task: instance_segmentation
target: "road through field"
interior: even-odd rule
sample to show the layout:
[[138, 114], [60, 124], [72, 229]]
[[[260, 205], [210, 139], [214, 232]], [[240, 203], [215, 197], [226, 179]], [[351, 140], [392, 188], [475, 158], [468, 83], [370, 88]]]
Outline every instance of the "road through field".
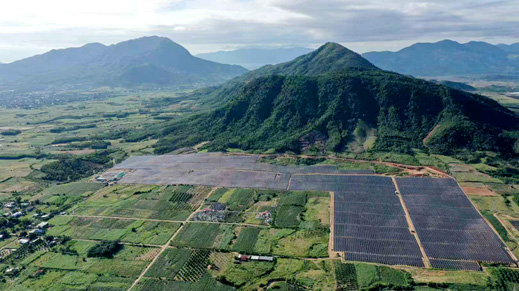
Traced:
[[[199, 208], [193, 212], [186, 220], [172, 220], [156, 219], [136, 218], [126, 217], [108, 216], [86, 215], [64, 215], [67, 216], [83, 218], [103, 218], [123, 220], [147, 221], [154, 222], [160, 222], [181, 223], [186, 223], [184, 222], [195, 223], [218, 224], [228, 225], [247, 226], [263, 228], [269, 226], [255, 224], [241, 223], [222, 222], [204, 221], [189, 221], [195, 213], [202, 208]], [[202, 204], [200, 207], [204, 206]]]

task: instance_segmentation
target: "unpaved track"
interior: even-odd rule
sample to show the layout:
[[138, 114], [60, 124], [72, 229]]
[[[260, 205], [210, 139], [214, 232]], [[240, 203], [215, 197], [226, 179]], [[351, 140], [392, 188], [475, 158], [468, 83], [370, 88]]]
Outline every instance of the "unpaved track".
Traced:
[[203, 221], [192, 221], [190, 220], [195, 213], [200, 210], [204, 203], [196, 210], [185, 220], [173, 220], [153, 219], [137, 218], [123, 217], [109, 216], [75, 215], [63, 215], [65, 216], [69, 216], [83, 218], [103, 218], [123, 220], [145, 221], [158, 222], [181, 223], [189, 222], [190, 223], [199, 223], [216, 224], [233, 225], [240, 226], [263, 227], [267, 227], [269, 226], [262, 225], [242, 223], [221, 222]]
[[399, 188], [395, 177], [391, 177], [396, 190], [398, 193], [398, 198], [400, 199], [401, 205], [405, 213], [406, 218], [409, 228], [409, 229], [414, 236], [416, 240], [422, 254], [422, 259], [426, 268], [431, 268], [431, 264], [419, 237], [416, 231], [416, 229], [412, 220], [410, 214], [406, 205], [404, 201]]
[[[144, 276], [151, 267], [158, 259], [165, 250], [169, 247], [171, 243], [174, 239], [180, 232], [183, 228], [186, 223], [191, 219], [195, 212], [201, 210], [204, 204], [203, 202], [202, 202], [196, 211], [193, 212], [184, 222], [165, 244], [162, 246], [160, 252], [156, 255], [148, 266], [144, 269], [137, 279], [133, 282], [132, 286], [127, 291], [131, 291], [139, 282]], [[218, 188], [215, 187], [210, 191], [206, 197], [206, 198], [213, 194]]]

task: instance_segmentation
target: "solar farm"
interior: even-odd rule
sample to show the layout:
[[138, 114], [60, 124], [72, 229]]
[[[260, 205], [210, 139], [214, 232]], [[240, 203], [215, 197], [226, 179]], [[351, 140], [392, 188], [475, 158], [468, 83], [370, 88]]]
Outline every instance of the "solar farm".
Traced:
[[280, 191], [325, 191], [331, 193], [331, 246], [330, 251], [337, 254], [347, 261], [369, 262], [381, 264], [464, 270], [481, 270], [480, 263], [514, 264], [514, 258], [501, 239], [475, 208], [455, 180], [450, 178], [396, 177], [376, 175], [370, 170], [343, 171], [332, 165], [298, 166], [285, 166], [261, 163], [258, 155], [228, 155], [203, 153], [199, 154], [132, 157], [115, 167], [116, 170], [128, 172], [119, 183], [126, 184], [177, 185], [181, 184], [234, 188], [270, 189]]

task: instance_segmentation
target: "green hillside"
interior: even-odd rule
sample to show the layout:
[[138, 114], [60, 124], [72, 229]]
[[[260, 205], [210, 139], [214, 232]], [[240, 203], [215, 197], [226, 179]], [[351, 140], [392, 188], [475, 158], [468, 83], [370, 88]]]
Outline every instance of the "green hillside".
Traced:
[[213, 150], [223, 150], [230, 147], [248, 150], [302, 151], [313, 150], [344, 151], [350, 143], [366, 135], [366, 130], [376, 131], [375, 150], [407, 152], [412, 148], [427, 148], [434, 152], [447, 153], [460, 149], [490, 150], [509, 154], [513, 153], [519, 127], [519, 117], [490, 99], [421, 80], [379, 70], [359, 56], [335, 44], [327, 44], [314, 52], [298, 58], [291, 62], [275, 66], [265, 67], [230, 82], [231, 86], [213, 96], [215, 102], [223, 103], [217, 109], [169, 124], [161, 132], [162, 137], [155, 147], [156, 153], [165, 153], [180, 147], [190, 146], [203, 141], [212, 141], [206, 146]]

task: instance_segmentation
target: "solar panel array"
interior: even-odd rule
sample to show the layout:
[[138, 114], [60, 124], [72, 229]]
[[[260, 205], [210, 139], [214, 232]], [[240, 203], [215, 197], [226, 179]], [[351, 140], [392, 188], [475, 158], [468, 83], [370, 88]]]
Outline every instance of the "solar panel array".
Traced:
[[510, 221], [510, 222], [514, 227], [515, 228], [517, 229], [515, 230], [519, 230], [519, 221]]
[[350, 261], [367, 262], [384, 264], [389, 265], [404, 265], [420, 267], [424, 267], [423, 259], [420, 257], [392, 256], [388, 256], [372, 254], [356, 253], [346, 253], [345, 260]]
[[336, 166], [330, 165], [298, 166], [287, 166], [259, 163], [259, 155], [225, 155], [218, 153], [196, 153], [198, 154], [152, 156], [139, 156], [131, 157], [115, 167], [115, 169], [133, 169], [122, 179], [121, 183], [138, 184], [155, 184], [159, 185], [184, 184], [244, 188], [254, 188], [284, 190], [288, 189], [290, 177], [301, 177], [297, 181], [302, 181], [317, 174], [337, 175], [346, 174], [373, 174], [373, 170], [339, 170]]
[[[506, 250], [506, 246], [476, 210], [466, 196], [453, 179], [425, 178], [397, 178], [397, 183], [418, 235], [427, 255], [436, 267], [457, 268], [470, 268], [477, 261], [497, 263], [512, 263], [512, 259]], [[452, 262], [448, 260], [457, 260], [466, 262]]]
[[384, 263], [382, 264], [404, 265], [423, 266], [421, 251], [414, 236], [410, 233], [404, 212], [399, 198], [395, 193], [394, 185], [391, 178], [385, 177], [366, 176], [362, 177], [356, 176], [340, 177], [340, 182], [330, 179], [330, 188], [341, 190], [334, 193], [334, 227], [333, 231], [334, 239], [333, 250], [340, 252], [346, 252], [346, 260]]
[[[226, 155], [210, 153], [199, 154], [133, 157], [116, 166], [117, 169], [134, 169], [122, 179], [122, 183], [151, 184], [183, 184], [247, 188], [258, 188], [284, 190], [311, 190], [335, 192], [334, 197], [333, 250], [339, 252], [345, 252], [346, 260], [372, 262], [394, 265], [424, 266], [422, 254], [415, 237], [409, 230], [409, 225], [399, 197], [395, 193], [395, 186], [391, 178], [379, 176], [368, 176], [374, 172], [368, 170], [342, 171], [331, 165], [301, 166], [284, 166], [260, 163], [257, 155]], [[508, 263], [513, 262], [504, 244], [477, 211], [453, 179], [423, 178], [397, 178], [397, 184], [426, 254], [432, 267], [439, 268], [467, 270], [480, 270], [477, 262]], [[511, 222], [519, 230], [519, 222]]]
[[470, 261], [460, 261], [448, 260], [430, 259], [431, 267], [441, 269], [465, 270], [468, 271], [479, 271], [481, 270], [481, 266], [476, 262]]

